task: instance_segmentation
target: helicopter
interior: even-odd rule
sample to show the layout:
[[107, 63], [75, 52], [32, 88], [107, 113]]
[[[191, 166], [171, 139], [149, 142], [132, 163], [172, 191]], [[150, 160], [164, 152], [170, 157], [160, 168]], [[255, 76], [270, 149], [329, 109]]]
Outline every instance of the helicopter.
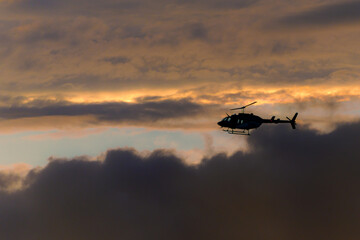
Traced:
[[292, 119], [286, 117], [288, 120], [275, 119], [275, 115], [270, 119], [264, 119], [252, 113], [245, 113], [245, 108], [254, 104], [258, 102], [254, 102], [239, 108], [234, 108], [229, 110], [243, 110], [242, 113], [234, 114], [230, 116], [229, 115], [217, 123], [217, 124], [223, 128], [228, 128], [223, 130], [224, 131], [230, 134], [245, 135], [250, 135], [250, 129], [255, 129], [259, 127], [264, 123], [276, 123], [274, 124], [283, 123], [290, 123], [293, 129], [296, 129], [296, 123], [295, 121], [298, 114], [297, 111], [294, 115]]

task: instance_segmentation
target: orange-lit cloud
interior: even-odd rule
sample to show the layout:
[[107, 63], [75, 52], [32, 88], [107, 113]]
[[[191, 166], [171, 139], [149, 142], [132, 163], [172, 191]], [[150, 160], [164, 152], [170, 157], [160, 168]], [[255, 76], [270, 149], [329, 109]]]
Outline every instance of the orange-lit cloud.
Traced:
[[[209, 124], [197, 124], [201, 126], [210, 126], [229, 106], [245, 104], [250, 101], [258, 101], [259, 105], [268, 104], [278, 105], [303, 103], [312, 102], [336, 102], [340, 103], [358, 101], [360, 69], [357, 64], [360, 60], [359, 33], [357, 29], [359, 22], [356, 14], [352, 14], [359, 6], [358, 2], [339, 1], [325, 3], [321, 1], [296, 1], [291, 3], [280, 1], [217, 1], [171, 1], [166, 4], [158, 0], [149, 5], [141, 0], [131, 2], [107, 0], [100, 4], [95, 1], [44, 1], [20, 0], [2, 2], [5, 10], [0, 27], [0, 60], [2, 67], [0, 74], [0, 106], [17, 108], [47, 102], [40, 107], [52, 106], [54, 102], [66, 102], [67, 106], [81, 104], [85, 105], [104, 104], [110, 102], [139, 104], [150, 99], [158, 101], [189, 99], [195, 104], [216, 106], [208, 111]], [[28, 117], [49, 119], [49, 114], [58, 120], [69, 114], [43, 112], [38, 116], [22, 115]], [[197, 126], [195, 124], [169, 122], [160, 126], [174, 127]], [[75, 119], [84, 119], [83, 114], [78, 114]], [[97, 114], [89, 114], [88, 118], [94, 118]], [[355, 112], [349, 119], [357, 118]], [[154, 125], [144, 121], [144, 125]], [[338, 119], [347, 119], [338, 115]], [[88, 127], [89, 121], [83, 127]]]
[[17, 164], [7, 165], [0, 165], [0, 193], [1, 191], [12, 192], [21, 189], [24, 187], [24, 180], [26, 176], [33, 168], [31, 165], [24, 163], [15, 163]]

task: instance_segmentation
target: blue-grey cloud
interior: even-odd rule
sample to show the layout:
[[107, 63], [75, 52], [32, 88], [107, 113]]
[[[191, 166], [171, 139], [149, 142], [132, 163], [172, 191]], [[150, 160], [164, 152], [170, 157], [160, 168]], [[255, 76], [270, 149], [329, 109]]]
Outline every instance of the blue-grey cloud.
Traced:
[[122, 56], [118, 56], [114, 57], [107, 57], [103, 59], [106, 62], [108, 62], [114, 65], [120, 64], [124, 64], [129, 62], [130, 60], [129, 58]]
[[351, 1], [347, 2], [343, 2], [332, 4], [325, 5], [314, 9], [298, 13], [299, 14], [289, 15], [282, 18], [278, 21], [278, 25], [289, 27], [313, 27], [334, 25], [339, 24], [356, 23], [360, 23], [360, 1]]
[[173, 100], [164, 100], [156, 101], [144, 99], [144, 102], [137, 103], [115, 102], [80, 104], [76, 104], [64, 101], [60, 101], [56, 102], [52, 101], [36, 100], [27, 104], [18, 103], [9, 107], [0, 107], [0, 118], [5, 119], [14, 119], [35, 117], [56, 116], [80, 116], [91, 115], [95, 117], [100, 121], [125, 122], [148, 124], [160, 120], [173, 119], [177, 119], [185, 117], [193, 117], [202, 114], [206, 112], [207, 106], [198, 104], [190, 101], [189, 99]]
[[258, 0], [208, 0], [210, 1], [198, 0], [193, 1], [185, 0], [170, 0], [172, 1], [157, 0], [150, 3], [142, 0], [107, 0], [100, 2], [93, 0], [87, 1], [81, 0], [71, 1], [67, 0], [61, 1], [47, 0], [49, 1], [41, 0], [20, 0], [10, 4], [10, 9], [25, 12], [33, 12], [35, 11], [42, 14], [47, 14], [50, 12], [54, 12], [58, 14], [62, 14], [71, 12], [75, 12], [83, 14], [91, 14], [112, 13], [112, 14], [119, 13], [124, 13], [127, 11], [139, 10], [140, 9], [149, 11], [150, 10], [158, 10], [163, 8], [170, 4], [174, 5], [201, 8], [229, 9], [234, 8], [243, 8], [251, 6], [258, 2]]

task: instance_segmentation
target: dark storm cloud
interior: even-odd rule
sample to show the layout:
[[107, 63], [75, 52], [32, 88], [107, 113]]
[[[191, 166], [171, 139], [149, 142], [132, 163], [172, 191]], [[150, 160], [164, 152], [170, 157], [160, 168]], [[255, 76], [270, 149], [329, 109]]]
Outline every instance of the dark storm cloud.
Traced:
[[3, 119], [14, 119], [34, 117], [55, 116], [78, 116], [93, 115], [99, 120], [106, 121], [125, 122], [138, 122], [143, 123], [166, 119], [170, 119], [194, 116], [203, 113], [206, 107], [192, 102], [186, 99], [180, 100], [147, 101], [142, 103], [110, 102], [106, 103], [75, 104], [67, 102], [59, 102], [38, 100], [25, 105], [16, 105], [9, 107], [0, 107], [0, 117]]
[[328, 5], [323, 6], [307, 11], [302, 12], [294, 15], [290, 15], [282, 18], [277, 22], [282, 26], [286, 26], [291, 27], [297, 26], [301, 27], [322, 26], [350, 23], [360, 23], [360, 1], [351, 1], [349, 2], [344, 2]]
[[7, 240], [18, 239], [167, 239], [271, 239], [277, 240], [324, 239], [334, 240], [347, 239], [358, 239], [360, 235], [360, 193], [358, 189], [360, 182], [360, 151], [357, 140], [360, 133], [360, 123], [345, 125], [329, 135], [318, 135], [308, 130], [292, 130], [289, 126], [269, 127], [257, 131], [248, 139], [253, 152], [246, 154], [239, 152], [229, 157], [222, 153], [203, 161], [200, 165], [192, 166], [184, 164], [182, 160], [167, 151], [155, 151], [146, 157], [141, 157], [132, 150], [121, 149], [109, 151], [103, 161], [87, 161], [83, 159], [66, 160], [54, 159], [41, 171], [30, 172], [25, 181], [29, 188], [11, 194], [4, 192], [0, 193], [0, 237]]

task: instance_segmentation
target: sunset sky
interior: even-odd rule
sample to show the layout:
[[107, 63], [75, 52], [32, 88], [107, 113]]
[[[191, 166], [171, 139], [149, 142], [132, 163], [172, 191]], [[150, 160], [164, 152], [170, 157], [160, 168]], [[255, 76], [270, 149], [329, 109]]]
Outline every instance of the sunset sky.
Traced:
[[[360, 149], [355, 143], [360, 141], [360, 1], [323, 0], [103, 0], [0, 0], [0, 239], [120, 239], [190, 239], [191, 232], [199, 239], [288, 239], [359, 239], [359, 218], [354, 209], [359, 212], [359, 194], [352, 185], [360, 182], [359, 177], [350, 178], [349, 171], [360, 176]], [[216, 123], [235, 107], [240, 107], [254, 101], [258, 103], [246, 109], [264, 118], [278, 117], [282, 119], [299, 111], [297, 131], [289, 126], [262, 126], [249, 137], [229, 135], [221, 131]], [[72, 218], [77, 205], [66, 208], [64, 201], [74, 198], [81, 205], [82, 197], [100, 195], [103, 190], [106, 197], [88, 202], [94, 216], [84, 207], [72, 224], [77, 230], [59, 222]], [[182, 195], [196, 193], [196, 204], [211, 198], [209, 205], [198, 210], [197, 214], [205, 216], [210, 208], [214, 210], [207, 223], [191, 218], [193, 202]], [[217, 207], [233, 197], [253, 209], [263, 206], [256, 212], [239, 210], [239, 204], [232, 200], [235, 209], [245, 214], [239, 218], [231, 215], [230, 205], [222, 215]], [[112, 224], [99, 226], [103, 234], [86, 232], [86, 226], [98, 224], [89, 220], [89, 216], [112, 219]], [[125, 214], [118, 218], [97, 205], [117, 204], [122, 191], [127, 192], [115, 210]], [[54, 200], [56, 212], [48, 213], [48, 207], [37, 202]], [[19, 223], [25, 224], [37, 216], [42, 219], [23, 227], [25, 233], [15, 231]], [[128, 232], [115, 231], [114, 222], [127, 225]], [[296, 203], [296, 191], [288, 189], [299, 189], [306, 203]], [[240, 193], [229, 194], [234, 190], [221, 187], [233, 184]], [[207, 227], [222, 226], [214, 233], [206, 232]], [[256, 238], [252, 231], [261, 221], [261, 227]], [[317, 229], [309, 226], [311, 221], [321, 221]], [[325, 209], [331, 209], [329, 218], [324, 217]], [[113, 181], [137, 182], [117, 185]], [[48, 196], [42, 193], [50, 189], [55, 193]], [[346, 205], [346, 209], [335, 208], [340, 203]], [[125, 208], [136, 209], [132, 216]], [[160, 236], [161, 228], [167, 229], [167, 233]], [[181, 224], [183, 232], [176, 228], [176, 224]], [[224, 197], [211, 193], [218, 190]], [[67, 192], [67, 185], [76, 185]], [[48, 227], [45, 232], [41, 227], [42, 223]], [[334, 180], [348, 175], [340, 182]], [[84, 196], [76, 191], [84, 189]], [[10, 226], [3, 228], [2, 221]], [[192, 221], [202, 222], [193, 226]]]

